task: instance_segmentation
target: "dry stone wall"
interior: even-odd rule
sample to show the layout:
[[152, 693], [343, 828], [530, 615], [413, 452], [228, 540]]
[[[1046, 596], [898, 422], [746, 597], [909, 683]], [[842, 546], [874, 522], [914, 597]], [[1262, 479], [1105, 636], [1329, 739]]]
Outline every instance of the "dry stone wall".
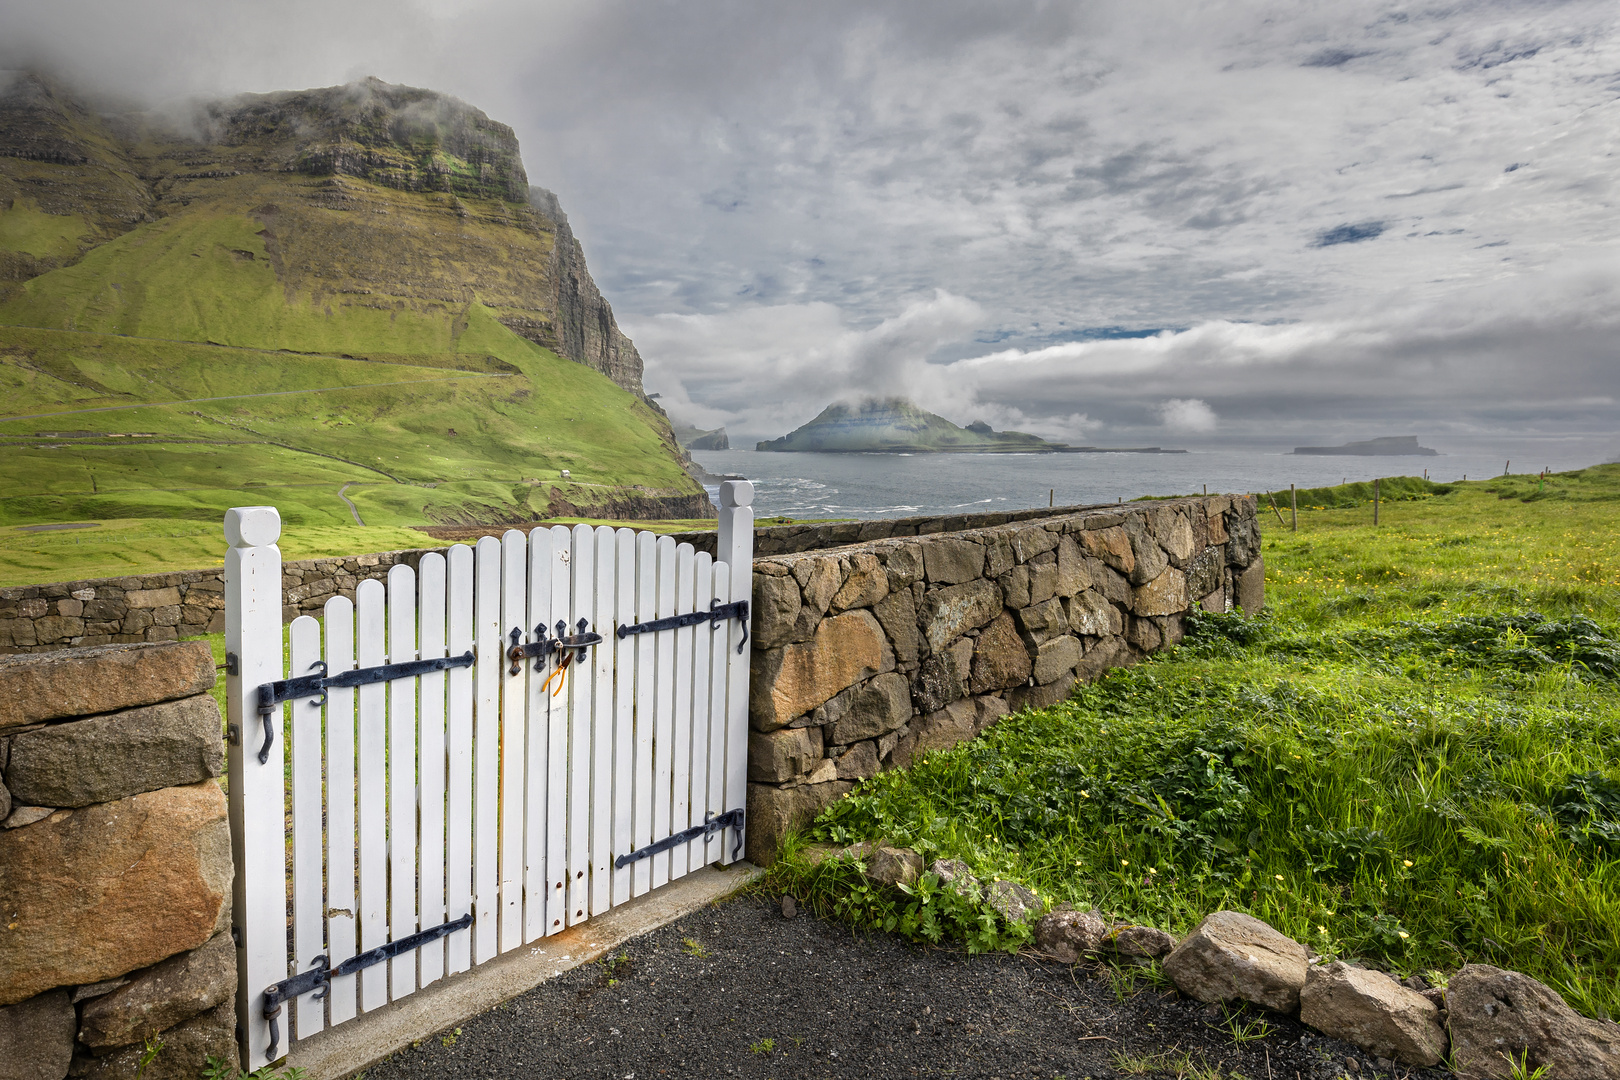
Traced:
[[[221, 716], [212, 695], [215, 667], [204, 642], [115, 645], [0, 658], [0, 934], [0, 1080], [135, 1080], [196, 1080], [210, 1056], [235, 1064], [236, 951], [229, 932], [233, 873], [226, 800], [217, 779], [225, 766]], [[157, 1056], [143, 1065], [143, 1054], [161, 1042]]]
[[[0, 655], [119, 643], [170, 641], [224, 631], [224, 570], [220, 568], [38, 585], [0, 588]], [[401, 563], [415, 568], [424, 554], [433, 549], [411, 549], [337, 558], [291, 561], [283, 564], [284, 622], [305, 613], [319, 616], [326, 600], [337, 594], [353, 599], [355, 587], [366, 579], [385, 579], [390, 568]]]
[[[783, 833], [801, 826], [860, 781], [976, 735], [1006, 714], [1063, 700], [1075, 685], [1180, 640], [1184, 615], [1191, 609], [1257, 611], [1263, 604], [1263, 567], [1253, 498], [1219, 496], [1013, 515], [950, 533], [930, 529], [943, 518], [843, 525], [856, 541], [754, 559], [747, 857], [762, 865], [772, 862]], [[833, 538], [826, 528], [794, 532], [784, 543], [816, 545]], [[859, 540], [869, 525], [886, 536]]]

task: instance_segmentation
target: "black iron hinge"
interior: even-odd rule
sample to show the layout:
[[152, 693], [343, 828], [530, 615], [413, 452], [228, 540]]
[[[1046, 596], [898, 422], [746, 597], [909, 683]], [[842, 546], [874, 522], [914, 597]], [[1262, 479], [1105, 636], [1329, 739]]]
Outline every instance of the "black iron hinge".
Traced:
[[734, 618], [742, 620], [743, 636], [737, 647], [738, 654], [742, 653], [748, 639], [749, 602], [745, 599], [722, 605], [717, 599], [707, 611], [698, 611], [630, 625], [620, 625], [615, 632], [620, 639], [630, 635], [693, 626], [706, 622], [710, 623], [712, 631], [718, 629], [723, 621]]
[[474, 664], [474, 651], [468, 650], [460, 656], [434, 658], [353, 669], [329, 676], [325, 662], [317, 661], [313, 664], [314, 674], [266, 683], [259, 686], [257, 701], [265, 738], [258, 755], [261, 765], [267, 762], [274, 736], [271, 717], [277, 706], [285, 702], [319, 694], [321, 698], [311, 704], [318, 706], [325, 704], [327, 689], [353, 687], [419, 676], [443, 670], [468, 666]]
[[312, 967], [285, 980], [266, 987], [262, 1014], [269, 1024], [270, 1038], [267, 1059], [276, 1061], [280, 1035], [278, 1021], [283, 1003], [318, 989], [317, 999], [324, 998], [330, 990], [330, 979], [335, 976], [349, 975], [420, 947], [454, 932], [472, 926], [473, 915], [469, 913], [460, 918], [413, 934], [359, 954], [340, 963], [336, 969], [332, 969], [327, 954], [319, 955], [312, 960]]
[[728, 827], [736, 829], [732, 856], [734, 860], [740, 855], [745, 819], [745, 809], [740, 807], [716, 816], [707, 816], [704, 824], [695, 826], [632, 852], [618, 857], [615, 861], [615, 868], [620, 869], [640, 860], [700, 838], [705, 838]]

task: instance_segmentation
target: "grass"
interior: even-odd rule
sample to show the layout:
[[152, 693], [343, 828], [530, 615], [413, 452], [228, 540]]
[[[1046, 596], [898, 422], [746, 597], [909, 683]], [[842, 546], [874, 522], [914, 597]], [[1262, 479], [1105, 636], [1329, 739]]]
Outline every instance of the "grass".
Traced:
[[[1379, 528], [1356, 499], [1322, 499], [1301, 511], [1298, 534], [1270, 528], [1264, 541], [1269, 613], [1198, 618], [1181, 645], [1135, 668], [1115, 671], [1054, 708], [1008, 718], [971, 743], [928, 755], [910, 771], [879, 776], [821, 815], [809, 836], [837, 842], [882, 838], [934, 857], [963, 858], [981, 878], [1017, 878], [1046, 896], [1183, 933], [1210, 910], [1246, 910], [1325, 954], [1368, 961], [1403, 974], [1481, 962], [1523, 971], [1547, 983], [1588, 1016], [1620, 1016], [1620, 752], [1620, 545], [1614, 527], [1620, 503], [1620, 466], [1604, 466], [1549, 478], [1513, 477], [1422, 492], [1384, 507]], [[791, 854], [772, 870], [773, 882], [858, 922], [904, 930], [920, 906], [915, 896], [850, 902], [852, 880]], [[980, 946], [1016, 947], [1014, 928], [997, 928], [1003, 939]]]

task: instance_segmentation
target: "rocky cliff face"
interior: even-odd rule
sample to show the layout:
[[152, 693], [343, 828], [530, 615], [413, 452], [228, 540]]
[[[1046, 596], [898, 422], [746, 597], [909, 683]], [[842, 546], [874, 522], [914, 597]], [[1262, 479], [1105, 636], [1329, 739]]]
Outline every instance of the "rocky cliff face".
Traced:
[[469, 105], [436, 92], [368, 80], [340, 87], [239, 97], [203, 105], [183, 124], [135, 113], [103, 117], [48, 80], [33, 75], [0, 73], [0, 301], [21, 282], [79, 260], [87, 251], [144, 223], [180, 214], [236, 214], [256, 220], [286, 300], [324, 307], [410, 312], [446, 320], [448, 335], [458, 334], [470, 304], [482, 304], [506, 327], [568, 359], [593, 367], [632, 393], [642, 394], [640, 358], [590, 277], [581, 249], [552, 193], [529, 186], [513, 130]]

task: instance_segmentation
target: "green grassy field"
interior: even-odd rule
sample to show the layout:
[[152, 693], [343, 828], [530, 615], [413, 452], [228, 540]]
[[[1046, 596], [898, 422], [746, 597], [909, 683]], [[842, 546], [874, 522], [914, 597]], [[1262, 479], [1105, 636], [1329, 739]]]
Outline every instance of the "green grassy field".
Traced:
[[[1358, 492], [1318, 491], [1302, 510], [1297, 534], [1279, 529], [1264, 500], [1268, 613], [1254, 620], [1235, 615], [1198, 619], [1181, 646], [1135, 668], [1114, 672], [1058, 707], [1007, 719], [976, 740], [865, 784], [796, 841], [882, 839], [969, 862], [980, 876], [1022, 879], [1046, 896], [1181, 932], [1218, 907], [1249, 911], [1323, 953], [1371, 961], [1400, 972], [1448, 972], [1469, 961], [1522, 970], [1552, 985], [1589, 1016], [1620, 1016], [1620, 724], [1620, 539], [1620, 465], [1565, 474], [1454, 485], [1383, 505], [1378, 529]], [[772, 883], [853, 920], [932, 939], [955, 934], [977, 948], [1017, 946], [1028, 934], [928, 889], [906, 898], [868, 888], [846, 861], [819, 865], [793, 855], [772, 868]]]

